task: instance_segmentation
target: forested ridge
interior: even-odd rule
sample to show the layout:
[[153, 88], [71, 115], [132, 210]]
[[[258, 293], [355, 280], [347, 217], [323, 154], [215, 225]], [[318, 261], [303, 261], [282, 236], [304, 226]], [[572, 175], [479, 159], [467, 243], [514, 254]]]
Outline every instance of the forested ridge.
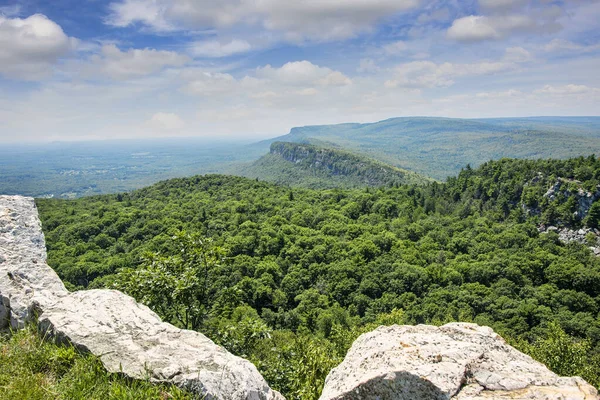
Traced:
[[130, 193], [65, 200], [41, 199], [37, 201], [47, 242], [49, 262], [71, 289], [115, 287], [126, 291], [178, 326], [199, 330], [233, 352], [252, 360], [272, 386], [291, 399], [317, 399], [327, 372], [340, 362], [356, 335], [382, 323], [439, 324], [452, 321], [467, 321], [490, 326], [512, 343], [563, 375], [580, 375], [598, 387], [600, 383], [600, 260], [587, 248], [598, 240], [593, 234], [587, 244], [561, 242], [556, 232], [540, 233], [539, 225], [598, 226], [600, 203], [595, 203], [583, 220], [574, 215], [578, 205], [571, 197], [558, 194], [553, 200], [543, 194], [561, 178], [577, 189], [595, 191], [600, 181], [600, 161], [592, 156], [565, 160], [504, 160], [487, 162], [477, 169], [465, 167], [458, 176], [424, 186], [391, 184], [380, 188], [316, 190], [284, 187], [249, 179], [215, 175], [170, 180]]
[[345, 188], [376, 187], [392, 184], [423, 184], [433, 181], [429, 178], [375, 160], [339, 149], [302, 143], [274, 142], [270, 148], [270, 153], [264, 156], [241, 171], [241, 175], [250, 178], [255, 178], [289, 186], [317, 189]]

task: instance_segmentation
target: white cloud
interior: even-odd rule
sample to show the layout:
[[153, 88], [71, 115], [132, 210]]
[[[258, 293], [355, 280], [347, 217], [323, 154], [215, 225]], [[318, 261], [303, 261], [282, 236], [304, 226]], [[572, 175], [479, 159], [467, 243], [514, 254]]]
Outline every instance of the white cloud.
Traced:
[[111, 3], [109, 6], [112, 12], [106, 21], [108, 24], [119, 27], [124, 27], [136, 22], [140, 22], [158, 31], [166, 31], [175, 29], [165, 19], [163, 15], [165, 8], [161, 5], [159, 1], [153, 0], [128, 0], [120, 3]]
[[529, 3], [529, 0], [478, 0], [481, 7], [487, 10], [491, 10], [495, 11], [502, 10], [506, 10], [521, 7]]
[[547, 85], [540, 89], [535, 91], [535, 93], [549, 94], [554, 95], [573, 95], [590, 93], [594, 92], [596, 93], [600, 92], [600, 89], [596, 88], [589, 87], [585, 85], [567, 84], [569, 85], [559, 86]]
[[396, 42], [389, 43], [385, 45], [382, 47], [383, 51], [386, 55], [397, 55], [404, 52], [408, 49], [408, 46], [406, 42], [402, 41], [394, 41]]
[[319, 92], [317, 89], [313, 88], [306, 88], [295, 92], [299, 95], [304, 96], [314, 96], [320, 93]]
[[497, 99], [518, 98], [523, 97], [524, 93], [522, 91], [514, 89], [509, 89], [509, 90], [498, 92], [481, 92], [476, 94], [476, 97], [482, 99]]
[[207, 96], [227, 95], [237, 90], [239, 86], [239, 82], [230, 74], [214, 72], [208, 72], [195, 69], [191, 69], [182, 72], [181, 77], [186, 82], [184, 89], [185, 92], [198, 95]]
[[261, 5], [259, 11], [268, 15], [262, 24], [268, 29], [285, 32], [289, 38], [300, 40], [306, 38], [321, 40], [341, 39], [351, 37], [360, 32], [369, 30], [379, 19], [403, 12], [415, 7], [419, 4], [419, 0], [348, 0], [341, 2], [337, 0], [315, 0], [297, 1], [263, 0], [256, 3]]
[[364, 58], [366, 59], [361, 59], [359, 62], [359, 66], [357, 69], [358, 72], [363, 73], [374, 73], [380, 70], [380, 68], [379, 68], [374, 60], [369, 58]]
[[538, 18], [525, 14], [513, 14], [511, 15], [485, 16], [477, 16], [473, 15], [456, 19], [447, 31], [447, 37], [453, 40], [464, 42], [476, 42], [488, 40], [497, 40], [518, 33], [548, 33], [555, 32], [563, 28], [555, 20], [555, 18]]
[[206, 0], [123, 0], [110, 5], [112, 12], [106, 23], [123, 27], [139, 22], [157, 31], [169, 31], [181, 29], [208, 29], [230, 27], [234, 25], [259, 26], [267, 30], [281, 32], [290, 40], [312, 39], [317, 41], [348, 38], [369, 29], [380, 19], [406, 11], [419, 5], [419, 0], [348, 0], [341, 2], [337, 0], [310, 0], [285, 2], [280, 0], [224, 0], [220, 1]]
[[175, 113], [170, 113], [161, 112], [154, 114], [148, 122], [148, 127], [155, 129], [167, 131], [174, 131], [183, 129], [186, 125], [184, 121]]
[[551, 53], [560, 53], [569, 52], [584, 53], [596, 51], [600, 50], [600, 44], [588, 45], [581, 45], [564, 39], [560, 39], [556, 38], [558, 39], [554, 39], [543, 47], [543, 51]]
[[36, 14], [24, 19], [16, 18], [7, 18], [0, 15], [0, 74], [13, 78], [27, 80], [38, 80], [49, 76], [53, 73], [52, 68], [60, 58], [66, 55], [76, 46], [77, 40], [66, 35], [60, 26], [43, 15]]
[[85, 77], [96, 78], [98, 74], [117, 80], [122, 80], [146, 76], [160, 71], [169, 66], [180, 66], [184, 65], [190, 61], [189, 57], [170, 51], [162, 51], [151, 49], [130, 49], [126, 51], [122, 51], [114, 44], [103, 45], [100, 53], [92, 56], [87, 64], [83, 66], [83, 73]]
[[467, 42], [474, 41], [479, 41], [500, 38], [500, 34], [492, 25], [488, 17], [482, 16], [467, 16], [454, 21], [451, 27], [447, 30], [447, 35], [450, 39]]
[[506, 49], [504, 60], [508, 62], [523, 63], [531, 61], [533, 57], [530, 52], [525, 49], [521, 47], [513, 47]]
[[289, 62], [278, 68], [274, 68], [269, 65], [257, 69], [256, 73], [257, 77], [276, 81], [283, 84], [295, 86], [298, 85], [312, 85], [316, 84], [322, 86], [343, 86], [352, 84], [352, 80], [340, 72], [332, 70], [326, 67], [321, 67], [308, 61], [298, 61], [296, 62]]
[[191, 54], [198, 57], [217, 58], [229, 56], [250, 51], [252, 47], [247, 41], [235, 39], [225, 43], [214, 40], [195, 42], [190, 45], [190, 50]]
[[448, 87], [454, 85], [456, 78], [471, 76], [492, 75], [518, 69], [518, 64], [511, 62], [502, 60], [500, 61], [484, 61], [476, 63], [466, 64], [443, 63], [437, 64], [431, 61], [416, 61], [399, 65], [395, 69], [393, 78], [385, 82], [385, 86], [389, 88], [425, 88]]

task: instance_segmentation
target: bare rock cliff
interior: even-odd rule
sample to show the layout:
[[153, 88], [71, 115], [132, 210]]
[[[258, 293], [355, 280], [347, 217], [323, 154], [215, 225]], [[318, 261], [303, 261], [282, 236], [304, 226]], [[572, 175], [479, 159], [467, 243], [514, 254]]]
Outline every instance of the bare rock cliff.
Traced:
[[146, 306], [139, 304], [131, 297], [114, 290], [94, 290], [69, 293], [57, 275], [46, 263], [44, 236], [33, 199], [17, 196], [0, 196], [0, 329], [8, 327], [18, 329], [37, 317], [39, 328], [57, 341], [69, 343], [81, 350], [90, 352], [99, 357], [108, 371], [119, 372], [136, 379], [149, 378], [154, 381], [170, 382], [196, 393], [206, 400], [284, 400], [279, 393], [272, 390], [253, 364], [228, 352], [200, 333], [181, 329], [164, 322]]

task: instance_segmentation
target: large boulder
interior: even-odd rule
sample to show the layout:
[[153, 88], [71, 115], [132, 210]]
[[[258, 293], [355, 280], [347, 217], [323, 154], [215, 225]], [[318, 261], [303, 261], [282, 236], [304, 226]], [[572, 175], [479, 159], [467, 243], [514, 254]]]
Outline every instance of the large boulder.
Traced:
[[39, 326], [42, 331], [59, 340], [71, 343], [80, 349], [98, 355], [109, 372], [120, 372], [137, 379], [149, 378], [154, 381], [170, 382], [202, 395], [204, 399], [253, 400], [271, 400], [282, 399], [281, 395], [271, 390], [254, 365], [246, 360], [233, 355], [198, 332], [179, 329], [163, 321], [146, 306], [139, 304], [132, 298], [118, 291], [110, 290], [90, 290], [77, 292], [62, 298], [44, 310], [39, 319]]
[[281, 395], [271, 389], [253, 364], [228, 352], [200, 333], [181, 329], [164, 322], [146, 306], [139, 304], [132, 298], [120, 292], [111, 290], [94, 290], [69, 293], [57, 275], [47, 264], [44, 238], [34, 201], [30, 198], [15, 196], [0, 196], [0, 329], [9, 326], [16, 329], [37, 318], [39, 328], [46, 336], [98, 356], [109, 372], [121, 373], [132, 378], [171, 383], [197, 394], [202, 398], [208, 400], [284, 400]]
[[381, 327], [372, 332], [360, 336], [355, 342], [342, 363], [331, 371], [327, 378], [320, 400], [437, 400], [458, 399], [462, 400], [491, 399], [599, 400], [598, 391], [579, 377], [563, 378], [548, 370], [545, 366], [510, 346], [490, 328], [464, 323], [452, 323], [439, 327], [421, 325]]
[[19, 196], [0, 196], [0, 329], [10, 327], [14, 329], [22, 328], [33, 315], [37, 305], [41, 307], [52, 302], [57, 297], [64, 296], [68, 293], [59, 277], [46, 263], [46, 252], [44, 238], [35, 204], [33, 199]]

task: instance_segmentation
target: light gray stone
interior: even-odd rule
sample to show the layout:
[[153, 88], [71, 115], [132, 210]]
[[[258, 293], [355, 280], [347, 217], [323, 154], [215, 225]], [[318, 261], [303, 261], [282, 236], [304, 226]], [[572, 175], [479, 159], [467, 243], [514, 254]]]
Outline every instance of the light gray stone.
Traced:
[[285, 400], [278, 392], [272, 390], [253, 364], [228, 352], [198, 332], [182, 330], [164, 322], [146, 306], [139, 304], [132, 298], [120, 292], [111, 290], [94, 290], [69, 293], [57, 275], [46, 263], [45, 243], [34, 200], [18, 196], [0, 196], [0, 327], [22, 328], [28, 321], [38, 319], [38, 327], [48, 338], [67, 343], [98, 356], [108, 371], [122, 373], [133, 378], [171, 383], [196, 393], [206, 400]]
[[271, 389], [253, 364], [228, 352], [200, 333], [176, 328], [172, 325], [161, 321], [159, 317], [147, 307], [136, 302], [133, 298], [115, 290], [91, 290], [72, 293], [46, 308], [40, 316], [39, 325], [41, 330], [57, 340], [71, 343], [81, 350], [90, 352], [100, 357], [108, 372], [121, 372], [128, 376], [139, 379], [149, 378], [153, 381], [170, 382], [202, 395], [208, 400], [216, 399], [239, 400], [271, 400], [282, 399], [281, 395]]
[[542, 364], [506, 344], [504, 340], [489, 328], [467, 323], [453, 323], [438, 327], [421, 325], [381, 327], [372, 332], [360, 336], [355, 342], [342, 363], [331, 371], [327, 378], [320, 400], [375, 400], [392, 399], [397, 400], [498, 399], [599, 400], [598, 393], [593, 387], [580, 378], [562, 378], [550, 371]]
[[35, 309], [54, 301], [56, 297], [64, 296], [68, 293], [59, 277], [46, 263], [46, 255], [45, 242], [35, 204], [33, 199], [20, 196], [0, 196], [0, 329], [10, 326], [14, 329], [22, 328], [32, 317]]

